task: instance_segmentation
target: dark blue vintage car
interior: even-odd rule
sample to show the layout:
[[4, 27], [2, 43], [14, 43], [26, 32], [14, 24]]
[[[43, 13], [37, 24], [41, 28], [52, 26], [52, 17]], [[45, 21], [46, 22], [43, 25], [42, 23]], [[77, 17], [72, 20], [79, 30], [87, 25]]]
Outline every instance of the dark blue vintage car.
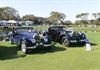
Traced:
[[10, 34], [9, 32], [10, 42], [13, 44], [14, 43], [18, 45], [21, 49], [21, 50], [23, 53], [27, 53], [29, 50], [30, 49], [40, 48], [51, 49], [52, 42], [51, 41], [47, 33], [39, 30], [40, 31], [34, 31], [34, 29], [27, 27], [17, 27], [19, 28], [14, 28], [12, 32]]
[[89, 42], [88, 41], [88, 39], [87, 39], [85, 34], [80, 32], [74, 31], [72, 28], [72, 30], [67, 28], [64, 26], [52, 26], [48, 28], [48, 32], [52, 40], [60, 42], [65, 46], [67, 47], [68, 46], [73, 43], [82, 44]]

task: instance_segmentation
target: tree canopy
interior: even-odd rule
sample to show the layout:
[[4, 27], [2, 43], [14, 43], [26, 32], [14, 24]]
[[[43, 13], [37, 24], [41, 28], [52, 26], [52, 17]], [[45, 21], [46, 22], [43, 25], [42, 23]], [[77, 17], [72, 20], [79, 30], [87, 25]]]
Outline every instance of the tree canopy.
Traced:
[[[66, 20], [65, 22], [66, 15], [64, 13], [56, 11], [53, 11], [49, 14], [51, 15], [46, 18], [38, 16], [38, 17], [32, 14], [27, 14], [21, 17], [23, 18], [20, 18], [19, 12], [15, 9], [11, 7], [0, 7], [0, 20], [17, 20], [28, 21], [32, 21], [37, 24], [71, 24], [73, 23], [69, 20]], [[94, 17], [94, 19], [89, 20], [88, 17], [89, 17], [89, 13], [85, 12], [87, 13], [80, 13], [76, 15], [76, 19], [77, 18], [81, 19], [77, 21], [76, 20], [75, 24], [100, 24], [100, 12], [98, 12], [92, 13], [92, 17]]]
[[62, 22], [66, 17], [67, 16], [63, 13], [58, 12], [54, 11], [53, 10], [50, 14], [50, 15], [47, 19], [51, 22], [57, 23], [58, 21]]
[[11, 7], [3, 7], [1, 8], [0, 9], [0, 20], [19, 20], [20, 18], [18, 11]]
[[22, 20], [27, 21], [36, 21], [36, 16], [35, 16], [31, 14], [30, 15], [26, 15], [21, 18]]

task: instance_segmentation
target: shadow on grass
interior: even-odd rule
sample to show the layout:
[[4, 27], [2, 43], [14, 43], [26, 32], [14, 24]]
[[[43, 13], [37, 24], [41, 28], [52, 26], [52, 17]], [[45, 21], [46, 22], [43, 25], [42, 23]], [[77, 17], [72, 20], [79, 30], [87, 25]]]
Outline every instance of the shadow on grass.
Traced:
[[78, 47], [80, 48], [84, 46], [86, 44], [80, 44], [72, 43], [68, 46], [73, 48]]
[[0, 46], [0, 60], [13, 59], [21, 57], [25, 57], [25, 55], [24, 54], [20, 55], [18, 55], [18, 49], [19, 51], [18, 47], [13, 46], [11, 47], [4, 46]]
[[[72, 48], [79, 47], [80, 48], [86, 46], [86, 44], [85, 43], [81, 44], [82, 43], [79, 44], [75, 43], [71, 43], [69, 47], [74, 47]], [[96, 46], [98, 44], [92, 43], [89, 44], [92, 46]]]
[[52, 46], [52, 48], [48, 50], [43, 48], [39, 48], [31, 50], [30, 50], [29, 54], [40, 54], [51, 53], [58, 52], [66, 50], [66, 48], [62, 47], [60, 47]]
[[90, 43], [92, 47], [93, 46], [96, 46], [98, 44], [94, 43]]
[[[22, 57], [25, 57], [26, 55], [22, 53], [23, 54], [18, 53], [18, 51], [20, 51], [18, 47], [16, 46], [6, 47], [8, 46], [0, 46], [0, 60], [3, 60], [14, 59]], [[28, 55], [31, 54], [40, 54], [51, 53], [67, 50], [63, 47], [61, 47], [51, 46], [53, 47], [49, 50], [42, 48], [37, 48], [29, 51]]]
[[30, 50], [29, 54], [40, 54], [51, 53], [58, 52], [66, 50], [66, 48], [62, 47], [55, 46], [56, 42], [53, 42], [52, 48], [50, 49], [42, 48], [38, 48], [31, 50]]

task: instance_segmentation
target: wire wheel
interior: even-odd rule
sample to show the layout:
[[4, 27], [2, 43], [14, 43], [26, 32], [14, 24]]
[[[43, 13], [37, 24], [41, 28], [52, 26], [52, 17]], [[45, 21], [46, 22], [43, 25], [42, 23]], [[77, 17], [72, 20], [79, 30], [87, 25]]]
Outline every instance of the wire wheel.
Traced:
[[67, 38], [65, 36], [64, 38], [63, 36], [62, 41], [63, 46], [68, 47], [69, 46], [69, 42]]
[[27, 50], [26, 45], [24, 41], [22, 41], [21, 46], [21, 51], [26, 54], [27, 52]]

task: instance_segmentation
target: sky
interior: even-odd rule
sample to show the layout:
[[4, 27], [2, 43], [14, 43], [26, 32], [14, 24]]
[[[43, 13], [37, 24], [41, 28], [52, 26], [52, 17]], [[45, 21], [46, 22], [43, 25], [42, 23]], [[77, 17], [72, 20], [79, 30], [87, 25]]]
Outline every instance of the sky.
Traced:
[[[15, 8], [19, 12], [20, 16], [23, 16], [27, 14], [32, 14], [36, 16], [45, 17], [51, 16], [50, 15], [49, 16], [50, 12], [55, 11], [62, 12], [60, 13], [65, 13], [66, 15], [66, 20], [68, 20], [75, 21], [76, 19], [76, 15], [80, 13], [85, 13], [87, 12], [91, 14], [91, 13], [100, 12], [100, 0], [0, 0], [0, 7], [5, 7], [7, 6]], [[91, 19], [92, 16], [90, 15], [89, 19]]]

